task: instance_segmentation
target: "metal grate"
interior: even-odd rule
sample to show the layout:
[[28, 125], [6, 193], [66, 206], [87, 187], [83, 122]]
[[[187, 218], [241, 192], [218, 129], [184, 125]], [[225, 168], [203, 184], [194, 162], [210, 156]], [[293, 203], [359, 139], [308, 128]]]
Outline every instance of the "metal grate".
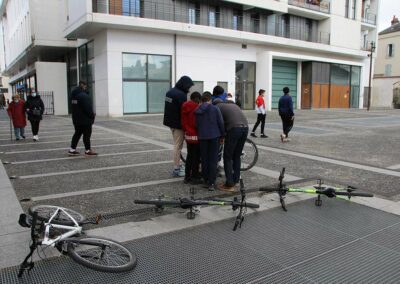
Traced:
[[99, 273], [83, 267], [64, 257], [37, 262], [34, 270], [18, 282], [16, 276], [18, 267], [8, 268], [0, 271], [0, 283], [190, 283], [382, 283], [400, 283], [400, 216], [387, 213], [350, 202], [339, 200], [324, 199], [323, 207], [315, 207], [313, 199], [289, 205], [287, 213], [278, 208], [247, 215], [242, 229], [232, 232], [232, 220], [213, 223], [171, 233], [163, 234], [128, 242], [128, 247], [138, 255], [138, 265], [132, 272], [121, 274]]

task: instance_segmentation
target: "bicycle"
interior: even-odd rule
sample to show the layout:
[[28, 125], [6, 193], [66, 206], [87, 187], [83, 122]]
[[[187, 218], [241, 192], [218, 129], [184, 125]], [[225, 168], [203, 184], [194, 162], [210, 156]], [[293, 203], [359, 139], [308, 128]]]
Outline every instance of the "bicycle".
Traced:
[[193, 207], [205, 205], [212, 206], [232, 206], [232, 210], [236, 211], [239, 208], [239, 212], [235, 220], [233, 231], [236, 231], [237, 227], [241, 228], [244, 218], [248, 208], [259, 208], [259, 204], [249, 203], [246, 200], [246, 196], [244, 184], [242, 179], [240, 179], [240, 191], [241, 197], [240, 201], [236, 196], [230, 202], [229, 200], [215, 199], [206, 200], [200, 199], [195, 199], [193, 195], [188, 198], [187, 197], [175, 199], [168, 199], [161, 195], [158, 199], [142, 200], [134, 200], [134, 204], [146, 204], [155, 205], [155, 210], [157, 213], [161, 213], [165, 207], [172, 207], [185, 209], [189, 209], [186, 215], [187, 219], [195, 219], [196, 215], [196, 211]]
[[344, 197], [350, 200], [352, 196], [367, 197], [373, 197], [373, 194], [366, 193], [360, 192], [355, 192], [356, 188], [351, 186], [348, 186], [343, 188], [339, 188], [323, 186], [322, 179], [318, 180], [318, 184], [312, 188], [291, 188], [286, 186], [283, 181], [284, 180], [285, 168], [282, 169], [278, 178], [279, 182], [277, 187], [265, 187], [259, 188], [259, 191], [266, 192], [278, 192], [282, 209], [286, 212], [287, 210], [285, 202], [285, 197], [288, 192], [297, 192], [311, 194], [317, 194], [318, 196], [315, 202], [316, 207], [322, 206], [322, 201], [321, 196], [323, 195], [329, 198], [340, 198]]
[[[247, 138], [241, 155], [241, 171], [246, 171], [252, 168], [257, 163], [258, 159], [258, 149], [255, 143], [251, 139]], [[186, 158], [181, 153], [181, 159], [183, 163], [186, 163]], [[222, 144], [219, 150], [219, 153], [223, 154], [223, 146]]]
[[87, 224], [98, 224], [101, 218], [99, 214], [94, 221], [87, 221], [83, 215], [70, 209], [48, 205], [38, 205], [29, 208], [28, 214], [21, 214], [18, 221], [21, 226], [31, 229], [31, 238], [30, 251], [20, 266], [18, 278], [22, 277], [25, 270], [29, 271], [34, 268], [34, 263], [32, 257], [34, 252], [38, 249], [38, 254], [41, 259], [38, 248], [39, 246], [54, 247], [61, 253], [69, 256], [76, 262], [84, 266], [97, 271], [118, 273], [132, 270], [136, 266], [137, 258], [125, 246], [115, 241], [107, 239], [95, 237], [91, 237], [84, 234], [82, 225]]

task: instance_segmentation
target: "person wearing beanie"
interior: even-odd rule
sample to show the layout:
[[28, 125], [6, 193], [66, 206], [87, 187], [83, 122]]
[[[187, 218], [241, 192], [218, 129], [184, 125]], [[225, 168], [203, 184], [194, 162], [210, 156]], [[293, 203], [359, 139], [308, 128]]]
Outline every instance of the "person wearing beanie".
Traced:
[[253, 128], [251, 134], [249, 134], [253, 137], [257, 137], [255, 133], [256, 130], [260, 123], [261, 123], [261, 138], [266, 138], [268, 137], [264, 132], [266, 116], [266, 110], [264, 98], [265, 92], [265, 90], [261, 89], [260, 88], [259, 93], [259, 94], [257, 98], [255, 104], [256, 102], [257, 121]]
[[290, 95], [289, 94], [290, 91], [288, 87], [284, 87], [283, 90], [284, 95], [280, 97], [278, 105], [279, 114], [281, 118], [282, 122], [283, 132], [281, 135], [281, 141], [284, 142], [289, 142], [290, 140], [288, 137], [289, 133], [291, 130], [293, 126], [294, 120], [293, 101]]

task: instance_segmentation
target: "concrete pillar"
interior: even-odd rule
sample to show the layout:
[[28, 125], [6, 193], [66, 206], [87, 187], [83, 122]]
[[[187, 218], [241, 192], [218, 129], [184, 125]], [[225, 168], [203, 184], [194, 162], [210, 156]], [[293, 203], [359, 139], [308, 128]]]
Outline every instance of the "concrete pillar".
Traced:
[[265, 89], [266, 91], [265, 99], [266, 105], [267, 110], [271, 110], [272, 100], [272, 57], [271, 52], [267, 51], [264, 51], [257, 53], [256, 74], [256, 97], [258, 94], [258, 89]]

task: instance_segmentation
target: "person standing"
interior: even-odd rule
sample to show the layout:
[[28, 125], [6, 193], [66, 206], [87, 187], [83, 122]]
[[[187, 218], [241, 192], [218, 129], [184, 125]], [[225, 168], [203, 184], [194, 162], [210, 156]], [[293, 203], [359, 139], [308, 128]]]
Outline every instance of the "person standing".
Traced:
[[211, 97], [209, 93], [204, 93], [201, 98], [202, 102], [199, 108], [195, 111], [196, 119], [196, 125], [198, 132], [198, 137], [200, 145], [202, 172], [204, 183], [204, 187], [211, 191], [215, 189], [215, 184], [217, 176], [218, 151], [220, 143], [222, 143], [225, 131], [223, 118], [219, 108], [213, 105]]
[[283, 142], [289, 142], [290, 140], [288, 136], [293, 126], [294, 121], [294, 117], [293, 104], [292, 98], [289, 94], [290, 91], [288, 87], [284, 87], [283, 90], [284, 95], [280, 97], [278, 105], [279, 114], [281, 118], [282, 122], [283, 133], [280, 135], [282, 143]]
[[25, 102], [21, 99], [20, 98], [19, 94], [15, 94], [12, 98], [13, 100], [9, 105], [7, 111], [9, 116], [13, 123], [14, 130], [15, 136], [17, 141], [21, 139], [25, 139], [24, 130], [24, 129], [26, 125], [26, 118], [24, 106]]
[[175, 86], [167, 92], [165, 98], [165, 102], [163, 124], [170, 128], [174, 142], [173, 159], [174, 168], [172, 174], [173, 177], [183, 177], [185, 173], [184, 167], [180, 164], [181, 151], [183, 147], [184, 133], [182, 129], [181, 120], [181, 110], [183, 103], [187, 101], [187, 95], [190, 89], [194, 84], [191, 78], [187, 76], [182, 76], [175, 85]]
[[82, 135], [85, 148], [85, 156], [97, 156], [97, 153], [91, 149], [91, 142], [90, 140], [92, 132], [92, 126], [94, 122], [95, 118], [95, 114], [93, 111], [93, 107], [91, 99], [87, 91], [87, 85], [85, 81], [80, 81], [78, 86], [72, 90], [71, 97], [71, 107], [72, 119], [75, 130], [75, 132], [72, 138], [71, 143], [70, 149], [67, 154], [71, 156], [76, 156], [80, 154], [76, 149], [78, 143]]
[[265, 99], [264, 101], [265, 90], [261, 89], [260, 88], [259, 93], [259, 94], [257, 98], [255, 104], [256, 102], [257, 121], [253, 128], [251, 134], [249, 134], [253, 137], [257, 137], [255, 133], [256, 130], [260, 123], [261, 123], [261, 138], [266, 138], [269, 136], [265, 135], [264, 129], [265, 127], [266, 114]]
[[38, 94], [34, 91], [28, 96], [26, 103], [25, 104], [25, 110], [28, 116], [28, 120], [30, 121], [32, 131], [33, 139], [35, 142], [39, 140], [38, 134], [39, 130], [39, 125], [43, 115], [44, 111], [44, 104], [42, 100]]
[[185, 171], [185, 177], [184, 182], [185, 184], [190, 183], [195, 184], [200, 181], [199, 171], [200, 159], [200, 147], [197, 134], [196, 121], [194, 112], [199, 106], [201, 99], [201, 94], [198, 92], [193, 92], [190, 97], [190, 101], [185, 102], [182, 106], [181, 120], [182, 124], [182, 129], [184, 133], [187, 146], [187, 153]]
[[230, 192], [235, 191], [235, 185], [240, 181], [241, 156], [247, 137], [249, 129], [247, 119], [240, 108], [233, 101], [228, 101], [224, 103], [218, 100], [214, 101], [221, 112], [223, 117], [226, 132], [225, 139], [223, 157], [225, 175], [226, 179], [225, 183], [219, 184], [217, 189]]

